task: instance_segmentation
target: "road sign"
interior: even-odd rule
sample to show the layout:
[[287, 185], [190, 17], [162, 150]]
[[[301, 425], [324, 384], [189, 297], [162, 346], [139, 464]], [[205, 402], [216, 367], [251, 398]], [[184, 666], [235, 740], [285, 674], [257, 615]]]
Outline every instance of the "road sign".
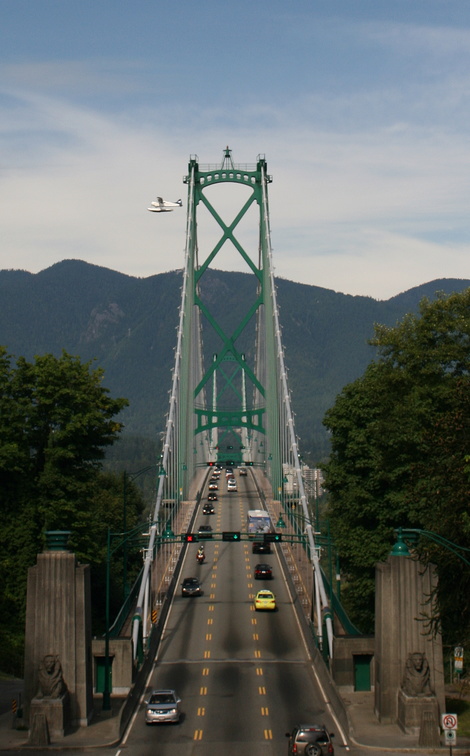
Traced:
[[446, 713], [442, 714], [441, 721], [442, 726], [443, 730], [457, 730], [457, 720], [458, 722], [457, 714]]
[[457, 734], [455, 729], [446, 729], [444, 734], [445, 736], [445, 743], [449, 745], [450, 746], [455, 745], [457, 741]]
[[458, 672], [463, 671], [463, 663], [464, 651], [463, 647], [459, 646], [457, 646], [454, 650], [454, 666], [455, 670], [460, 671]]

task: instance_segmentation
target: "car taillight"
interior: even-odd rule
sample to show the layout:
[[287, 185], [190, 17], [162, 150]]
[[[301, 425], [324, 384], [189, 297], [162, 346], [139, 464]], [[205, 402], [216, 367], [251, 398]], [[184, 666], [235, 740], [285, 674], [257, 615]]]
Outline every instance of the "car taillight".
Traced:
[[292, 754], [297, 754], [298, 750], [297, 748], [297, 744], [295, 742], [292, 747]]
[[328, 746], [328, 753], [332, 754], [333, 753], [334, 753], [333, 747], [331, 743], [329, 743]]

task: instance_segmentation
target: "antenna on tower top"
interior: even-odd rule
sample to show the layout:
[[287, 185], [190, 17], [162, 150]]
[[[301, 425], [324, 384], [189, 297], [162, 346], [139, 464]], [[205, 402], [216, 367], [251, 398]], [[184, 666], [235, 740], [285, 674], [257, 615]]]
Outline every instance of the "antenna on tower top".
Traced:
[[234, 165], [231, 154], [232, 152], [228, 146], [227, 146], [224, 151], [224, 155], [221, 167], [221, 169], [234, 169]]

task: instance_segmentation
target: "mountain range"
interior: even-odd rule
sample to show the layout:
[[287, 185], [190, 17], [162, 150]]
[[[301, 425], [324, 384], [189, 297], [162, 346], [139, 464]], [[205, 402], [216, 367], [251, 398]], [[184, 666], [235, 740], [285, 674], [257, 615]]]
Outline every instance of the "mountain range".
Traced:
[[[64, 260], [36, 274], [18, 270], [0, 270], [0, 342], [13, 357], [24, 356], [27, 360], [44, 353], [59, 355], [64, 350], [105, 370], [104, 384], [114, 396], [126, 396], [131, 404], [120, 417], [125, 424], [125, 436], [158, 443], [167, 413], [182, 284], [182, 270], [141, 278], [134, 277], [77, 260]], [[276, 279], [283, 342], [301, 451], [313, 464], [328, 454], [328, 437], [322, 423], [324, 414], [344, 386], [361, 375], [376, 352], [367, 342], [374, 335], [374, 322], [393, 325], [408, 312], [416, 311], [422, 297], [434, 298], [437, 292], [453, 293], [470, 287], [470, 279], [438, 279], [411, 289], [385, 301], [363, 296], [351, 296], [320, 287]], [[253, 275], [208, 269], [201, 280], [204, 296], [215, 319], [229, 329], [240, 322], [252, 301], [255, 283]], [[248, 357], [252, 352], [253, 325], [243, 335]]]

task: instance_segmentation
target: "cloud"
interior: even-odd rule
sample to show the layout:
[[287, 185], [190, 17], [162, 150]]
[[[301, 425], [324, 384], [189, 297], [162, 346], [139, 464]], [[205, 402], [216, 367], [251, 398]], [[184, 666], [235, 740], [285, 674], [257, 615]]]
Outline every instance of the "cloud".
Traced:
[[[145, 211], [157, 193], [174, 200], [188, 192], [182, 182], [190, 154], [197, 152], [203, 164], [221, 162], [223, 147], [230, 145], [235, 162], [254, 163], [259, 152], [266, 155], [274, 181], [270, 188], [271, 227], [277, 275], [350, 293], [385, 298], [436, 277], [468, 277], [468, 211], [470, 151], [466, 133], [456, 133], [454, 126], [415, 123], [404, 108], [397, 108], [392, 120], [374, 118], [363, 124], [365, 111], [376, 114], [383, 109], [383, 93], [366, 92], [359, 103], [350, 93], [336, 96], [309, 93], [293, 94], [288, 107], [250, 101], [231, 115], [221, 106], [200, 106], [196, 112], [173, 99], [161, 103], [141, 102], [135, 110], [117, 111], [107, 102], [98, 105], [94, 98], [107, 88], [117, 93], [121, 71], [110, 64], [95, 69], [92, 101], [81, 100], [91, 70], [84, 65], [46, 64], [49, 87], [27, 89], [28, 67], [9, 67], [9, 84], [0, 98], [0, 141], [3, 157], [0, 167], [1, 237], [0, 267], [38, 271], [62, 259], [75, 257], [140, 277], [182, 267], [185, 242], [185, 210], [158, 217]], [[355, 107], [362, 116], [350, 129], [339, 116]], [[333, 126], [327, 129], [315, 113], [328, 111]], [[236, 257], [231, 269], [247, 269]], [[132, 92], [131, 73], [125, 87]], [[251, 228], [246, 238], [257, 239]]]

